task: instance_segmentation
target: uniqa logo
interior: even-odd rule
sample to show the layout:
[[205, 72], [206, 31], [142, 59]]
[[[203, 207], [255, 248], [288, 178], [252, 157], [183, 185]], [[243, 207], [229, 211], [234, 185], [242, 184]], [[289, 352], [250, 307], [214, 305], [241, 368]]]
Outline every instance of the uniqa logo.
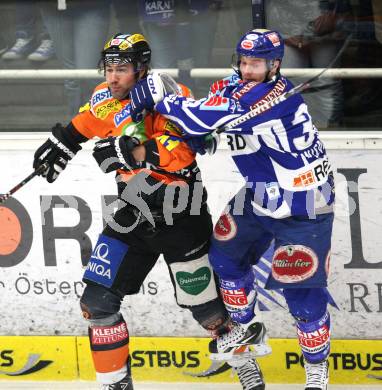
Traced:
[[109, 248], [107, 244], [105, 243], [100, 243], [94, 250], [94, 251], [91, 257], [92, 258], [99, 260], [109, 265], [110, 265], [110, 260], [107, 259], [107, 257], [109, 253]]
[[[0, 374], [6, 375], [9, 376], [23, 376], [28, 375], [41, 370], [45, 368], [54, 362], [51, 360], [40, 360], [41, 355], [39, 354], [29, 354], [27, 360], [25, 364], [22, 368], [18, 370], [13, 372], [5, 371], [0, 370]], [[11, 359], [12, 364], [13, 366], [13, 359], [8, 357], [7, 360]]]
[[110, 268], [106, 268], [101, 264], [96, 263], [91, 261], [89, 261], [87, 268], [87, 270], [103, 277], [108, 277], [106, 278], [111, 279], [111, 270]]

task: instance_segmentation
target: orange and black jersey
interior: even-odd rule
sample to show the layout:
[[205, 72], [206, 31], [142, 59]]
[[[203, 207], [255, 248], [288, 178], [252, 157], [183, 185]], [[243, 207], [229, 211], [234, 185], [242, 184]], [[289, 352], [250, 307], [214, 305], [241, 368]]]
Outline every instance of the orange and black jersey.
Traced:
[[[138, 174], [142, 171], [159, 181], [169, 184], [174, 181], [184, 180], [187, 182], [192, 174], [197, 168], [195, 160], [195, 154], [183, 139], [179, 130], [174, 124], [157, 113], [153, 113], [146, 116], [143, 123], [137, 125], [132, 121], [130, 113], [130, 99], [118, 100], [113, 98], [106, 82], [103, 82], [96, 87], [89, 102], [80, 109], [80, 113], [72, 119], [72, 124], [79, 133], [87, 139], [97, 137], [104, 138], [111, 136], [129, 135], [138, 138], [145, 147], [146, 151], [146, 160], [138, 165], [139, 167], [130, 171], [119, 170], [118, 173], [122, 175], [124, 181], [129, 181], [133, 175]], [[190, 92], [186, 87], [182, 86], [183, 95], [189, 96]]]

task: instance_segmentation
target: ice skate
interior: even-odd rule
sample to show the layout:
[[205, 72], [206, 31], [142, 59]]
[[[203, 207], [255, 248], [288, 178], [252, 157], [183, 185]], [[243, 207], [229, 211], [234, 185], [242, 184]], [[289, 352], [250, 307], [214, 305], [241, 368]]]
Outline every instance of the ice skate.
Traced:
[[320, 363], [314, 364], [308, 363], [305, 359], [304, 364], [306, 375], [306, 381], [305, 390], [327, 390], [328, 381], [329, 381], [328, 361], [326, 360]]
[[243, 390], [265, 390], [265, 384], [261, 370], [255, 358], [248, 360], [245, 364], [238, 367], [233, 367], [234, 371], [238, 374], [239, 379], [242, 386]]
[[[232, 329], [228, 332], [211, 341], [209, 345], [210, 356], [211, 360], [224, 360], [232, 362], [244, 360], [248, 360], [257, 356], [263, 356], [271, 353], [271, 347], [266, 342], [267, 339], [265, 326], [259, 322], [253, 322], [248, 325], [234, 323]], [[250, 346], [250, 348], [244, 348], [242, 347]]]
[[125, 377], [123, 379], [116, 383], [104, 385], [102, 385], [101, 390], [134, 390], [131, 373], [131, 358], [129, 357], [127, 364], [127, 373]]
[[101, 390], [134, 390], [131, 375], [129, 372], [122, 380], [118, 382], [113, 384], [103, 385], [102, 386]]

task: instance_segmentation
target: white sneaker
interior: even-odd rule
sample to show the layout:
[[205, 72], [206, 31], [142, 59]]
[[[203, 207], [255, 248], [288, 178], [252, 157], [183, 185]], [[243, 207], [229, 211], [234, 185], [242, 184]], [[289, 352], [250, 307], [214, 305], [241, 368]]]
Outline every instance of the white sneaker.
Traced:
[[41, 62], [46, 61], [54, 56], [54, 48], [53, 41], [50, 39], [44, 39], [36, 50], [27, 57], [29, 61], [30, 60], [32, 61]]
[[33, 39], [34, 38], [23, 39], [25, 38], [18, 38], [13, 46], [2, 55], [2, 59], [5, 60], [17, 60], [22, 58], [31, 50], [31, 46]]
[[305, 359], [304, 364], [306, 376], [306, 381], [305, 390], [327, 390], [327, 387], [329, 380], [328, 360], [324, 360], [324, 361], [320, 363], [314, 364], [308, 363]]

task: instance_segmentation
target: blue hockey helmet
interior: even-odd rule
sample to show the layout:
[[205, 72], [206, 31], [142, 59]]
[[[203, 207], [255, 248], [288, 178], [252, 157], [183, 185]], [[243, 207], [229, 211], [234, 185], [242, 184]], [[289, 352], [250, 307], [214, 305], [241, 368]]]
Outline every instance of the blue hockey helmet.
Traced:
[[262, 58], [269, 60], [282, 59], [284, 55], [284, 42], [280, 33], [274, 30], [259, 29], [255, 29], [247, 32], [241, 37], [236, 47], [236, 50], [238, 57], [243, 56]]

